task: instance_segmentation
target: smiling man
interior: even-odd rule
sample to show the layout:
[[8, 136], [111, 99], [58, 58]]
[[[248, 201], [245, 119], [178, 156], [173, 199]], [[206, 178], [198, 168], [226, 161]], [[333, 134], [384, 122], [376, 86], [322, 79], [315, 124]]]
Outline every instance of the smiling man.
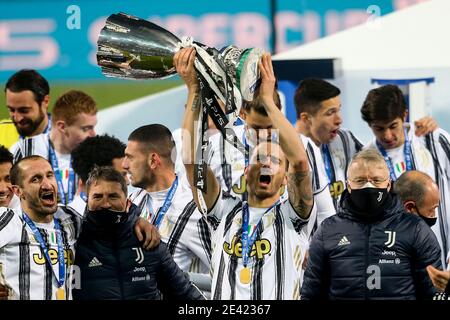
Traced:
[[49, 160], [55, 173], [58, 185], [58, 202], [65, 205], [73, 200], [76, 190], [76, 178], [71, 163], [71, 153], [74, 149], [78, 145], [87, 138], [95, 136], [96, 134], [94, 129], [97, 123], [97, 109], [94, 100], [88, 95], [80, 91], [71, 90], [58, 98], [52, 111], [52, 118], [53, 124], [50, 133], [46, 134], [42, 134], [22, 140], [15, 144], [11, 149], [14, 155], [14, 160], [16, 161], [24, 157], [32, 155], [39, 155]]
[[47, 80], [35, 70], [23, 69], [12, 75], [8, 80], [5, 86], [6, 105], [10, 116], [10, 120], [2, 120], [0, 123], [0, 144], [4, 145], [9, 148], [21, 138], [30, 137], [43, 133], [47, 133], [51, 128], [50, 114], [47, 113], [50, 99], [50, 89]]

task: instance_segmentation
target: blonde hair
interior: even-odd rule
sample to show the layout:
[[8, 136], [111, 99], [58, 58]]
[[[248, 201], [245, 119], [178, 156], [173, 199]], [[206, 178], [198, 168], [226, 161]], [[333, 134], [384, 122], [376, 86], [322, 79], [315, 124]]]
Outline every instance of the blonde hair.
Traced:
[[78, 115], [83, 113], [91, 115], [95, 115], [97, 112], [96, 104], [92, 97], [81, 91], [72, 90], [65, 93], [58, 98], [53, 108], [52, 113], [52, 120], [53, 124], [60, 120], [65, 121], [67, 125], [71, 125], [75, 122]]

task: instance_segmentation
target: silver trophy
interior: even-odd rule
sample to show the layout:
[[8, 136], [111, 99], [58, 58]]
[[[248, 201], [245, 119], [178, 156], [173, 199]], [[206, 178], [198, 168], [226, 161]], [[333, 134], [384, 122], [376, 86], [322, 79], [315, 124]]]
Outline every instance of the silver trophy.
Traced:
[[219, 50], [211, 48], [194, 41], [189, 37], [180, 39], [168, 31], [151, 22], [122, 13], [111, 15], [106, 21], [105, 27], [101, 30], [98, 42], [97, 62], [105, 76], [134, 79], [144, 79], [165, 78], [176, 73], [173, 63], [173, 56], [182, 47], [195, 47], [197, 54], [194, 66], [222, 102], [226, 104], [230, 85], [234, 86], [233, 98], [237, 111], [241, 108], [242, 98], [246, 100], [252, 100], [255, 89], [259, 79], [258, 62], [264, 51], [256, 48], [239, 49], [234, 46], [228, 46]]

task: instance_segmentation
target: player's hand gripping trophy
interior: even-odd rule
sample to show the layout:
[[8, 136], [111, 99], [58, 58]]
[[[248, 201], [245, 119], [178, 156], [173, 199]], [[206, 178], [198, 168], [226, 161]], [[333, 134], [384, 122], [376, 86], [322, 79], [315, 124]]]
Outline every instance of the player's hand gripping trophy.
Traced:
[[[201, 89], [202, 114], [199, 132], [201, 136], [205, 136], [205, 122], [209, 114], [216, 126], [220, 130], [227, 141], [245, 153], [245, 148], [236, 138], [232, 127], [239, 113], [243, 100], [251, 101], [259, 80], [258, 62], [263, 54], [262, 50], [256, 48], [240, 49], [234, 46], [227, 46], [219, 50], [204, 45], [194, 41], [191, 37], [186, 37], [181, 40], [170, 32], [148, 21], [125, 14], [121, 13], [111, 15], [106, 21], [106, 25], [101, 31], [98, 42], [97, 62], [106, 76], [134, 79], [163, 78], [177, 73], [173, 64], [173, 56], [181, 48], [193, 46], [196, 50], [195, 66]], [[201, 179], [197, 185], [203, 191], [206, 187], [206, 181]], [[202, 149], [204, 149], [207, 138], [202, 137]], [[222, 102], [224, 110], [218, 105], [217, 100]], [[202, 176], [199, 171], [197, 176]]]

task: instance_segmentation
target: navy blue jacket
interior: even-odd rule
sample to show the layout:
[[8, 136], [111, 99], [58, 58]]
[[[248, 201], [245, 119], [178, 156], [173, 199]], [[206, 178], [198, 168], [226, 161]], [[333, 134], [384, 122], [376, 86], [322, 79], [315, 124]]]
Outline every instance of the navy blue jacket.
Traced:
[[177, 266], [164, 243], [160, 243], [158, 247], [150, 251], [142, 250], [142, 243], [138, 241], [134, 231], [134, 225], [138, 217], [139, 209], [133, 204], [124, 220], [114, 225], [110, 228], [104, 228], [101, 222], [96, 219], [95, 213], [87, 213], [83, 222], [81, 232], [76, 245], [75, 265], [80, 268], [81, 276], [81, 288], [72, 290], [74, 300], [97, 299], [161, 299], [162, 292], [165, 299], [201, 300], [205, 299], [200, 292], [189, 280], [187, 275]]
[[315, 234], [310, 244], [308, 261], [301, 293], [302, 299], [432, 299], [436, 292], [428, 275], [425, 268], [431, 264], [440, 270], [440, 248], [437, 239], [429, 226], [417, 216], [405, 212], [398, 198], [393, 194], [389, 194], [384, 203], [384, 212], [374, 221], [367, 221], [364, 214], [359, 213], [354, 209], [346, 190], [342, 196], [340, 209], [337, 214], [325, 220]]

